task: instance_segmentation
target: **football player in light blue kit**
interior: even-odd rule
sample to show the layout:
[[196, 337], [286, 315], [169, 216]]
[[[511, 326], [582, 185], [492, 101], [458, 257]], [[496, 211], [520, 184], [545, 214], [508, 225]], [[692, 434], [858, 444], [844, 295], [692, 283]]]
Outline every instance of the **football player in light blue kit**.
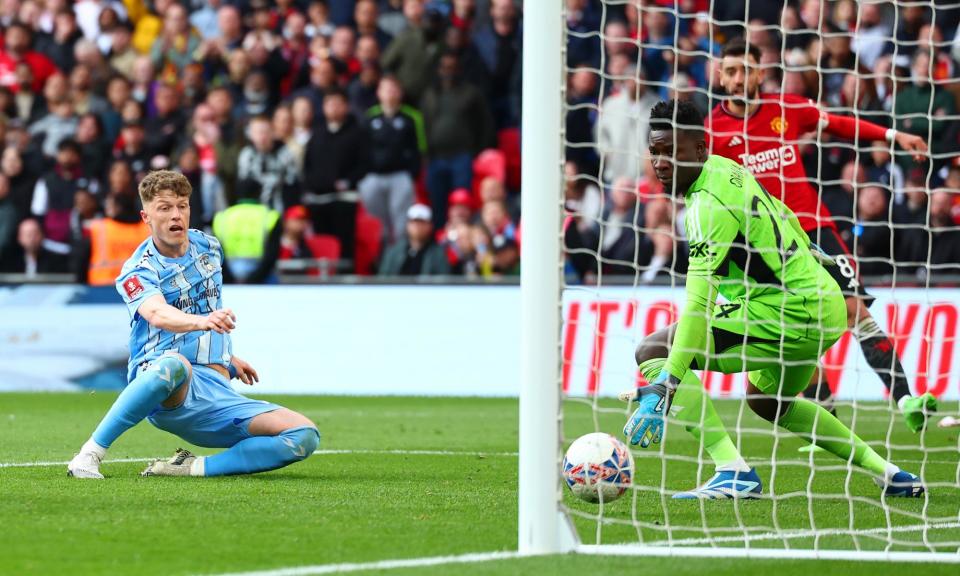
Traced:
[[152, 462], [142, 474], [146, 476], [217, 476], [254, 473], [283, 467], [311, 456], [319, 444], [320, 435], [314, 424], [303, 415], [271, 403], [249, 399], [231, 389], [230, 380], [234, 377], [251, 386], [260, 377], [248, 363], [233, 355], [229, 333], [236, 327], [236, 315], [228, 308], [222, 308], [221, 298], [223, 253], [217, 238], [189, 228], [191, 186], [183, 175], [168, 170], [149, 173], [138, 187], [144, 209], [141, 214], [153, 233], [125, 264], [116, 285], [131, 314], [130, 356], [127, 385], [80, 451], [67, 466], [70, 477], [103, 479], [99, 467], [107, 450], [119, 436], [145, 418], [157, 427], [196, 445], [227, 449], [212, 456], [199, 457], [180, 449], [171, 459]]

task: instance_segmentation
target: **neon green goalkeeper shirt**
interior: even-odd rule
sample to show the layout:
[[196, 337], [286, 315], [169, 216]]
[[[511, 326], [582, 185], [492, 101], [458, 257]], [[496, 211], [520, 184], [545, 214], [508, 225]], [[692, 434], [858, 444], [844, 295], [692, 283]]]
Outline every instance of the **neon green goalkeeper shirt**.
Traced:
[[[810, 250], [810, 239], [803, 231], [796, 216], [785, 204], [773, 197], [739, 163], [712, 154], [703, 166], [702, 172], [686, 193], [685, 227], [689, 246], [689, 267], [686, 285], [686, 302], [670, 351], [666, 367], [669, 374], [681, 379], [690, 367], [695, 356], [708, 353], [708, 330], [714, 322], [713, 311], [718, 293], [731, 303], [739, 304], [740, 313], [733, 319], [720, 314], [724, 329], [769, 339], [805, 339], [818, 337], [824, 329], [820, 302], [828, 297], [840, 297], [840, 288]], [[831, 330], [844, 321], [831, 315], [827, 322]]]

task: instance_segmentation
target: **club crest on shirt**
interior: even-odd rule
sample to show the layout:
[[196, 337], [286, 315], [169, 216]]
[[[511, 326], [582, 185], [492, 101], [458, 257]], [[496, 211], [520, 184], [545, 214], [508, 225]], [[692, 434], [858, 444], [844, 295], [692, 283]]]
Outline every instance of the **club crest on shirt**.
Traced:
[[214, 268], [213, 264], [211, 263], [208, 254], [203, 254], [200, 258], [200, 264], [209, 272], [213, 272]]
[[777, 116], [772, 119], [770, 125], [771, 130], [776, 133], [782, 135], [788, 128], [788, 123], [784, 116]]
[[134, 275], [127, 279], [123, 284], [124, 291], [129, 299], [133, 299], [145, 291], [144, 290], [143, 286], [137, 275]]

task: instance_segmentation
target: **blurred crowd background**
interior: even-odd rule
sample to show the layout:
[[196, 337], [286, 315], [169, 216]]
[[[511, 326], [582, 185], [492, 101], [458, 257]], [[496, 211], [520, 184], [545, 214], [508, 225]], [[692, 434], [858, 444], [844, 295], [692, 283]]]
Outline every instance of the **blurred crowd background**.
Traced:
[[[279, 275], [458, 276], [481, 279], [515, 275], [520, 271], [520, 145], [522, 6], [513, 0], [152, 0], [0, 0], [0, 272], [32, 275], [65, 273], [90, 284], [111, 284], [123, 260], [148, 233], [139, 221], [138, 181], [152, 168], [180, 170], [194, 185], [190, 226], [217, 234], [225, 248], [231, 282], [275, 282]], [[568, 282], [596, 282], [600, 276], [625, 276], [629, 282], [652, 282], [684, 270], [683, 207], [665, 197], [645, 158], [648, 110], [659, 98], [690, 98], [706, 114], [723, 97], [714, 60], [725, 40], [744, 35], [763, 50], [764, 91], [806, 95], [832, 113], [853, 115], [928, 138], [932, 160], [919, 164], [879, 143], [836, 142], [813, 135], [801, 148], [804, 164], [867, 276], [906, 283], [945, 280], [960, 261], [960, 181], [957, 67], [960, 63], [960, 5], [954, 2], [776, 0], [768, 2], [689, 0], [564, 0], [567, 25], [565, 135], [566, 267]]]

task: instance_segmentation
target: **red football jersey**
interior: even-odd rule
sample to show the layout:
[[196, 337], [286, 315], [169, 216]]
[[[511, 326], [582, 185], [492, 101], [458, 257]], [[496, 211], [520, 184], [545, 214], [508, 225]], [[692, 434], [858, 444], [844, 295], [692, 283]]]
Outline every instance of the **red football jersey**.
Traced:
[[760, 94], [761, 105], [746, 119], [732, 115], [723, 103], [716, 106], [707, 121], [710, 152], [735, 160], [748, 168], [769, 193], [779, 198], [796, 214], [803, 229], [807, 231], [822, 227], [834, 227], [830, 214], [809, 182], [801, 160], [798, 145], [801, 136], [816, 130], [825, 116], [811, 100], [791, 94]]

